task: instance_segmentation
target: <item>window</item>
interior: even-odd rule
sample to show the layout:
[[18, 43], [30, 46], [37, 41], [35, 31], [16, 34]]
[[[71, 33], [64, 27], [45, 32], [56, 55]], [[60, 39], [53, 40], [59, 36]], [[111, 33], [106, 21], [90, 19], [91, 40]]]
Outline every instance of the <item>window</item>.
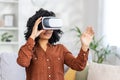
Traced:
[[104, 29], [104, 33], [106, 38], [106, 42], [107, 42], [112, 46], [119, 46], [120, 48], [120, 8], [119, 10], [120, 6], [120, 1], [118, 0], [104, 0], [104, 24], [103, 22]]

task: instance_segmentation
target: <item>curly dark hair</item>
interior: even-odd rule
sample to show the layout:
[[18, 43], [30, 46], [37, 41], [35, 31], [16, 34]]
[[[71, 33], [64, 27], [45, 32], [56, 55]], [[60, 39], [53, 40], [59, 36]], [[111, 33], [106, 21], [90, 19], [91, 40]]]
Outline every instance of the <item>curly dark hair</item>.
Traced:
[[[27, 25], [27, 29], [25, 33], [24, 32], [25, 38], [27, 41], [30, 36], [32, 32], [33, 28], [34, 25], [36, 20], [41, 17], [46, 17], [47, 15], [47, 17], [51, 16], [55, 17], [55, 13], [51, 11], [45, 10], [42, 8], [40, 10], [36, 11], [36, 12], [33, 16], [28, 19], [27, 23], [26, 27]], [[59, 41], [60, 40], [60, 36], [64, 33], [59, 29], [57, 30], [53, 30], [53, 33], [50, 39], [49, 38], [49, 43], [52, 44], [53, 44]], [[39, 43], [38, 42], [40, 38], [39, 36], [35, 38], [35, 43]], [[41, 27], [37, 29], [40, 30], [42, 29], [42, 24], [41, 23], [37, 26], [39, 26]]]

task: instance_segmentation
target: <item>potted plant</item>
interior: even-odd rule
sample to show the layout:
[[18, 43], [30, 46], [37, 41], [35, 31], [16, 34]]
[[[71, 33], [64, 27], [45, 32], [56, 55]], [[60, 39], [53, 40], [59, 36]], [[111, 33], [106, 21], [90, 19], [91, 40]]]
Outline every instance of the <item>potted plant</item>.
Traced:
[[9, 34], [6, 32], [2, 34], [1, 37], [1, 41], [4, 42], [10, 42], [12, 37], [14, 36], [10, 34]]
[[[94, 35], [93, 40], [90, 44], [90, 46], [89, 46], [92, 51], [94, 54], [93, 53], [94, 58], [93, 56], [92, 61], [98, 63], [103, 63], [101, 62], [105, 61], [107, 55], [111, 53], [111, 51], [109, 45], [108, 45], [105, 47], [101, 45], [101, 41], [103, 40], [103, 37], [99, 38], [101, 39], [96, 39]], [[77, 37], [80, 37], [82, 33], [79, 27], [76, 27], [70, 30], [77, 32], [75, 33], [77, 33]]]

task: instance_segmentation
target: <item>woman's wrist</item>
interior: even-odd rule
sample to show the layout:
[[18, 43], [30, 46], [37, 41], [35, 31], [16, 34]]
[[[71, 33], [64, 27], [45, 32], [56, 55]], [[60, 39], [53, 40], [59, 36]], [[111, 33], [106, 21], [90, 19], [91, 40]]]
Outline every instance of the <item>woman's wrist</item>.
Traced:
[[31, 35], [30, 38], [32, 38], [34, 41], [35, 39], [34, 35]]
[[82, 50], [86, 52], [88, 50], [89, 46], [82, 45]]

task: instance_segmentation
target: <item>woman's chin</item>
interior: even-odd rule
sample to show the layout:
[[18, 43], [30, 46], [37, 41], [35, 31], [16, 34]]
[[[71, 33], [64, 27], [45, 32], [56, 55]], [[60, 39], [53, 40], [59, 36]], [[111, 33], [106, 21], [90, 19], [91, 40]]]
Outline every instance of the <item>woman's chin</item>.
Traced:
[[48, 40], [52, 37], [50, 36], [46, 36], [42, 39], [47, 40]]

